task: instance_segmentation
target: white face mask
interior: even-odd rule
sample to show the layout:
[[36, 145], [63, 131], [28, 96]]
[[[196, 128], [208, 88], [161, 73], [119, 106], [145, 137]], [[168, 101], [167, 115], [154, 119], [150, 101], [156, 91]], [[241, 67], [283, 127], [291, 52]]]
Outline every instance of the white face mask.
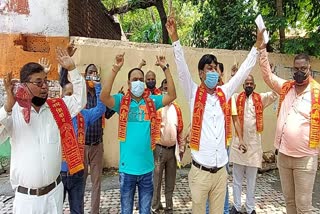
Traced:
[[144, 82], [142, 82], [138, 80], [139, 81], [135, 81], [131, 82], [131, 92], [134, 96], [139, 97], [143, 94], [144, 90]]

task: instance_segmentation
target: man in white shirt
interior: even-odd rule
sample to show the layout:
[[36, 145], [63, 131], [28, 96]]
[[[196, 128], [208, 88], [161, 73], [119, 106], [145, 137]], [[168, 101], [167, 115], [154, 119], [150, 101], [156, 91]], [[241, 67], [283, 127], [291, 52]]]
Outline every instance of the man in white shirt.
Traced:
[[[5, 127], [0, 134], [10, 136], [11, 140], [11, 158], [10, 179], [12, 186], [15, 190], [15, 198], [13, 206], [13, 213], [22, 214], [31, 214], [35, 213], [50, 214], [61, 214], [63, 211], [63, 186], [61, 181], [60, 172], [62, 158], [61, 151], [61, 142], [59, 129], [48, 104], [48, 85], [47, 74], [39, 63], [28, 63], [21, 68], [20, 75], [21, 85], [24, 85], [25, 91], [29, 91], [31, 98], [31, 108], [27, 111], [26, 107], [27, 99], [22, 105], [21, 100], [16, 102], [16, 98], [13, 92], [12, 73], [7, 74], [4, 82], [7, 98], [4, 105], [0, 110], [0, 123]], [[69, 75], [74, 88], [74, 95], [62, 98], [71, 117], [75, 117], [86, 104], [86, 94], [85, 81], [76, 68], [73, 61], [66, 51], [59, 49], [57, 50], [59, 64], [69, 71]]]
[[189, 175], [189, 183], [192, 199], [192, 213], [197, 214], [205, 213], [205, 209], [207, 198], [209, 198], [209, 203], [210, 213], [223, 213], [226, 190], [227, 174], [225, 166], [228, 161], [228, 157], [226, 148], [225, 125], [227, 130], [230, 128], [231, 123], [225, 124], [229, 109], [227, 103], [231, 96], [250, 73], [256, 62], [258, 52], [256, 47], [260, 47], [263, 43], [262, 32], [258, 32], [256, 44], [233, 78], [227, 83], [221, 86], [217, 86], [219, 79], [219, 75], [217, 71], [217, 59], [214, 55], [208, 54], [204, 55], [200, 60], [198, 66], [199, 76], [201, 80], [201, 84], [199, 87], [192, 79], [187, 64], [184, 58], [184, 54], [180, 44], [174, 17], [169, 17], [166, 26], [170, 37], [173, 43], [175, 59], [177, 67], [180, 84], [184, 92], [192, 112], [193, 110], [192, 119], [191, 138], [190, 145], [192, 157], [192, 166]]

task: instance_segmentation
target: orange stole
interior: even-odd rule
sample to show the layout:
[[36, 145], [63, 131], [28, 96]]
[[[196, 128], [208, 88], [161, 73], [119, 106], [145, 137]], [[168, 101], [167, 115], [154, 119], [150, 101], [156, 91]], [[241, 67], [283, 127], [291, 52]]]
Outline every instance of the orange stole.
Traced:
[[[199, 150], [200, 140], [202, 127], [203, 115], [205, 108], [207, 97], [207, 93], [204, 85], [202, 83], [198, 88], [196, 94], [194, 106], [192, 123], [191, 128], [191, 133], [190, 148], [197, 151]], [[217, 88], [217, 90], [216, 94], [218, 98], [223, 112], [224, 112], [225, 120], [225, 130], [226, 128], [225, 134], [226, 144], [231, 138], [231, 116], [230, 118], [231, 113], [231, 109], [226, 100], [225, 96], [223, 92], [220, 88]]]
[[226, 102], [226, 98], [225, 95], [221, 89], [222, 88], [217, 88], [216, 93], [219, 99], [220, 104], [223, 112], [224, 113], [225, 123], [225, 137], [226, 145], [229, 145], [232, 138], [231, 118], [231, 100], [230, 98], [228, 102]]
[[[121, 101], [119, 116], [119, 118], [118, 137], [119, 141], [125, 141], [126, 139], [127, 126], [129, 109], [130, 109], [131, 98], [130, 91], [128, 91], [124, 96]], [[157, 115], [155, 106], [153, 101], [149, 97], [145, 92], [143, 95], [144, 102], [145, 100], [147, 110], [150, 118], [151, 126], [151, 149], [154, 150], [156, 144], [157, 143], [155, 142], [160, 140], [160, 131], [157, 127], [156, 125], [157, 121]]]
[[[83, 162], [84, 160], [84, 152], [85, 136], [85, 131], [84, 118], [80, 112], [77, 116], [78, 132], [77, 136], [78, 144], [81, 156], [83, 157]], [[62, 152], [62, 158], [64, 161], [66, 160], [65, 155], [64, 149]]]
[[[310, 148], [316, 148], [319, 146], [320, 136], [320, 101], [319, 97], [320, 89], [320, 85], [311, 77], [309, 77], [309, 81], [311, 85], [311, 102], [312, 100], [311, 106], [310, 117], [311, 115], [310, 124], [310, 129], [309, 136], [310, 140], [309, 145]], [[285, 97], [291, 88], [294, 86], [295, 82], [293, 81], [286, 81], [282, 86], [279, 102], [278, 109], [278, 114], [279, 116], [280, 109], [283, 101]]]
[[[177, 129], [177, 136], [179, 139], [179, 132], [180, 134], [183, 130], [183, 124], [182, 113], [180, 108], [178, 104], [174, 102], [172, 103], [175, 108], [177, 115], [178, 126]], [[156, 121], [157, 129], [161, 131], [162, 114], [162, 109], [159, 109], [157, 112], [157, 117]], [[178, 143], [180, 144], [180, 142], [178, 139]]]
[[76, 173], [84, 169], [83, 158], [81, 155], [77, 140], [75, 136], [70, 114], [68, 109], [64, 102], [61, 98], [55, 98], [53, 99], [48, 99], [47, 102], [55, 120], [59, 129], [62, 146], [62, 151], [64, 151], [66, 160], [69, 170], [70, 174]]
[[[255, 108], [256, 120], [256, 129], [258, 133], [262, 132], [263, 130], [263, 105], [262, 100], [260, 94], [253, 92], [252, 94], [253, 104]], [[238, 97], [237, 100], [237, 111], [239, 118], [241, 126], [241, 129], [243, 132], [244, 116], [245, 102], [247, 97], [246, 96], [245, 92], [241, 92]]]
[[85, 123], [84, 118], [80, 112], [77, 116], [78, 130], [78, 144], [81, 156], [82, 156], [84, 162], [84, 155], [85, 139]]
[[162, 94], [160, 89], [156, 88], [153, 90], [153, 94], [150, 89], [146, 88], [145, 88], [144, 92], [147, 96], [154, 95], [161, 95]]

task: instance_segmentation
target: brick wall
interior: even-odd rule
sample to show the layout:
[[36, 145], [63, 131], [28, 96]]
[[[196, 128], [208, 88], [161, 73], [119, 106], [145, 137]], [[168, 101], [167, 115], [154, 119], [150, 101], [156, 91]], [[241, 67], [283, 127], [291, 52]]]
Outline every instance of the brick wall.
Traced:
[[104, 6], [101, 2], [101, 0], [69, 0], [69, 6], [68, 4], [69, 12], [69, 32], [70, 36], [76, 36], [85, 37], [106, 39], [117, 40], [121, 40], [121, 31], [119, 23], [114, 23], [111, 17], [108, 15]]

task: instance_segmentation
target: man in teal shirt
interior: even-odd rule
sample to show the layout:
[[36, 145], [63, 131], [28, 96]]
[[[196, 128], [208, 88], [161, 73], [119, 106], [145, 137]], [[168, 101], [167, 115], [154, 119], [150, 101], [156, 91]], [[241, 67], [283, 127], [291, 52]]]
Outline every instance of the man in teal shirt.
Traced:
[[136, 186], [138, 187], [139, 197], [139, 209], [141, 214], [150, 214], [151, 210], [151, 205], [153, 193], [153, 172], [154, 168], [153, 149], [156, 141], [160, 135], [157, 131], [155, 116], [158, 109], [172, 102], [176, 97], [175, 87], [170, 73], [169, 66], [166, 62], [164, 57], [157, 57], [157, 65], [161, 67], [167, 79], [168, 90], [168, 94], [164, 95], [153, 95], [149, 96], [144, 93], [144, 72], [138, 68], [131, 69], [128, 74], [128, 91], [126, 95], [120, 94], [110, 95], [113, 83], [116, 76], [123, 64], [124, 60], [124, 54], [116, 56], [116, 62], [113, 66], [112, 70], [104, 81], [104, 86], [101, 93], [101, 100], [107, 107], [111, 108], [119, 114], [119, 129], [120, 151], [119, 172], [120, 178], [121, 214], [131, 214], [133, 210], [134, 197]]

